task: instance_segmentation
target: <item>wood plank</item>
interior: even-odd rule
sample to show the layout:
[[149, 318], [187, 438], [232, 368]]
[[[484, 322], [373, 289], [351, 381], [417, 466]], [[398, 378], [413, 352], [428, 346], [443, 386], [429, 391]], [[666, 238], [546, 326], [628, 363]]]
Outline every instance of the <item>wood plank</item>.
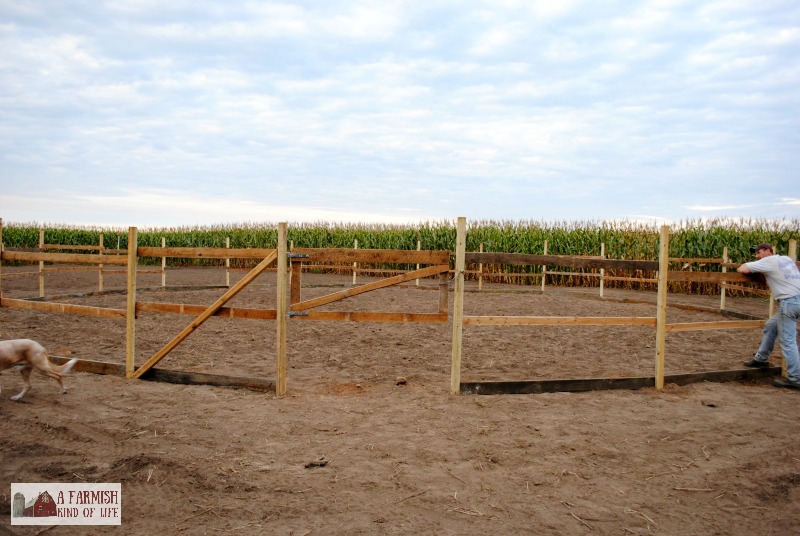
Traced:
[[[722, 263], [721, 266], [722, 266], [736, 270], [743, 263]], [[800, 269], [800, 261], [795, 261], [797, 268]], [[791, 243], [792, 241], [790, 239], [790, 246], [791, 248]], [[791, 256], [791, 254], [787, 256]]]
[[220, 259], [231, 258], [262, 259], [267, 257], [275, 250], [263, 248], [229, 248], [221, 247], [217, 248], [207, 247], [201, 247], [197, 248], [189, 247], [143, 247], [138, 247], [137, 253], [139, 257], [157, 257], [186, 258], [213, 258]]
[[303, 263], [298, 261], [292, 261], [290, 271], [290, 303], [293, 304], [298, 303], [302, 301], [302, 273]]
[[747, 329], [762, 328], [766, 321], [762, 320], [743, 320], [739, 321], [724, 321], [666, 324], [666, 332], [679, 331], [698, 331], [722, 329]]
[[[83, 359], [79, 359], [71, 369], [76, 372], [80, 372], [125, 377], [125, 365], [123, 364], [103, 361]], [[71, 359], [71, 357], [62, 356], [50, 354], [49, 357], [56, 365], [62, 365]]]
[[100, 266], [70, 266], [66, 267], [59, 267], [43, 268], [40, 272], [49, 273], [71, 272], [80, 271], [96, 271], [100, 270]]
[[[600, 273], [588, 272], [575, 272], [553, 271], [548, 271], [544, 272], [548, 275], [576, 276], [581, 277], [600, 277]], [[516, 275], [529, 275], [527, 274], [513, 274]], [[532, 275], [542, 275], [540, 274], [529, 274]]]
[[42, 262], [88, 264], [103, 264], [126, 265], [128, 261], [126, 256], [115, 256], [96, 254], [83, 254], [49, 253], [26, 252], [4, 250], [2, 253], [2, 260], [8, 261]]
[[[45, 281], [43, 271], [44, 266], [44, 262], [40, 260], [39, 265], [39, 297], [45, 297]], [[39, 242], [40, 248], [44, 241], [44, 230], [40, 228], [39, 231]]]
[[465, 258], [466, 250], [466, 217], [458, 217], [457, 224], [455, 266], [455, 283], [452, 328], [451, 369], [451, 395], [460, 395], [462, 351], [463, 347], [463, 323], [464, 317], [463, 313], [466, 263]]
[[277, 242], [278, 248], [277, 253], [276, 314], [276, 396], [285, 397], [287, 386], [286, 370], [287, 364], [287, 324], [289, 307], [288, 302], [289, 283], [287, 238], [289, 225], [285, 222], [279, 222], [277, 232]]
[[605, 281], [625, 281], [629, 282], [650, 283], [657, 283], [659, 279], [655, 278], [641, 278], [631, 277], [611, 276], [605, 275], [604, 278]]
[[449, 264], [450, 251], [426, 250], [390, 250], [368, 249], [332, 248], [296, 248], [291, 251], [296, 254], [306, 254], [310, 256], [303, 262], [310, 263], [336, 262], [349, 263], [355, 262], [362, 263], [424, 264], [428, 265], [439, 264]]
[[251, 272], [246, 275], [219, 298], [215, 303], [210, 306], [196, 319], [191, 323], [166, 345], [135, 371], [131, 377], [138, 378], [150, 368], [156, 364], [211, 316], [228, 301], [234, 297], [240, 292], [266, 269], [266, 267], [276, 260], [277, 256], [277, 250], [270, 250], [273, 252], [258, 264]]
[[71, 304], [48, 302], [19, 299], [5, 298], [0, 298], [0, 306], [5, 307], [9, 307], [42, 312], [48, 312], [107, 318], [125, 318], [127, 312], [122, 309], [103, 308]]
[[29, 272], [14, 272], [10, 273], [4, 272], [0, 274], [0, 278], [4, 279], [6, 278], [10, 278], [24, 276], [38, 276], [40, 272], [33, 272], [27, 271]]
[[677, 281], [684, 282], [706, 282], [711, 283], [734, 282], [744, 282], [766, 284], [762, 274], [744, 274], [736, 272], [699, 272], [677, 271], [668, 271], [669, 282]]
[[[164, 273], [166, 270], [158, 269], [142, 269], [137, 267], [137, 274], [152, 273]], [[127, 273], [127, 269], [104, 269], [101, 271], [105, 274], [114, 274]]]
[[[275, 392], [275, 380], [213, 374], [197, 372], [152, 368], [141, 376], [142, 380], [188, 385], [201, 385], [240, 388], [263, 392]], [[73, 367], [73, 371], [88, 373], [125, 377], [125, 365], [95, 360], [80, 359]], [[51, 359], [58, 365], [66, 362], [71, 358], [51, 355]]]
[[[102, 273], [127, 273], [127, 269], [102, 270], [102, 265], [96, 266], [74, 266], [51, 268], [44, 267], [41, 271], [41, 273], [56, 273], [82, 271], [99, 271]], [[166, 270], [160, 269], [149, 269], [145, 268], [143, 269], [139, 268], [136, 272], [140, 274], [149, 273], [162, 273]]]
[[390, 278], [384, 279], [316, 298], [300, 302], [291, 306], [290, 311], [302, 311], [358, 295], [367, 292], [387, 287], [419, 278], [440, 273], [449, 270], [449, 265], [437, 265], [413, 271]]
[[126, 377], [130, 378], [134, 374], [135, 362], [136, 320], [136, 306], [138, 258], [136, 255], [138, 240], [138, 229], [130, 226], [128, 236], [127, 272], [126, 283], [127, 292], [126, 295]]
[[[162, 283], [162, 287], [166, 287], [166, 257], [161, 257], [161, 267]], [[166, 242], [165, 237], [162, 236], [161, 241], [161, 245], [162, 249], [166, 248]], [[226, 259], [226, 263], [230, 263], [230, 259]], [[226, 275], [227, 277], [227, 272]]]
[[464, 316], [462, 325], [538, 325], [561, 326], [608, 326], [612, 325], [629, 326], [656, 326], [656, 317], [577, 317], [573, 316], [565, 317], [523, 316], [493, 316]]
[[670, 234], [668, 226], [662, 226], [660, 230], [659, 249], [659, 265], [658, 278], [656, 322], [656, 337], [655, 344], [656, 348], [655, 363], [655, 388], [662, 389], [664, 385], [665, 362], [666, 346], [666, 326], [668, 291], [668, 263], [669, 241]]
[[[460, 390], [461, 394], [491, 395], [510, 394], [534, 394], [560, 392], [584, 392], [588, 391], [622, 389], [634, 390], [644, 388], [651, 388], [655, 386], [655, 377], [626, 377], [620, 378], [561, 379], [545, 380], [515, 381], [478, 381], [461, 383]], [[780, 367], [772, 367], [763, 369], [747, 369], [664, 375], [664, 381], [669, 384], [684, 385], [709, 381], [716, 382], [745, 381], [769, 378], [780, 373]]]
[[[540, 280], [541, 288], [541, 292], [544, 293], [547, 280], [547, 267], [544, 263], [541, 266], [541, 282]], [[548, 239], [545, 239], [544, 243], [543, 252], [544, 255], [548, 255], [548, 251], [549, 243]]]
[[447, 313], [416, 313], [394, 312], [360, 312], [338, 311], [309, 311], [307, 315], [299, 316], [291, 316], [292, 320], [325, 321], [373, 322], [380, 323], [447, 323], [449, 320]]
[[729, 290], [736, 290], [751, 293], [762, 296], [771, 296], [771, 291], [767, 289], [758, 288], [754, 287], [747, 287], [739, 285], [731, 284], [727, 284], [726, 287]]
[[[136, 307], [137, 315], [143, 313], [174, 314], [181, 314], [197, 316], [203, 313], [209, 307], [204, 305], [169, 303], [137, 302]], [[237, 308], [225, 307], [220, 307], [212, 316], [240, 319], [276, 320], [276, 310], [272, 309]]]
[[393, 269], [379, 269], [357, 268], [347, 267], [343, 265], [322, 266], [320, 265], [309, 265], [309, 268], [317, 269], [320, 268], [326, 268], [342, 270], [344, 268], [348, 268], [348, 272], [352, 271], [358, 274], [376, 275], [395, 274], [400, 274], [405, 273], [409, 270]]
[[629, 270], [658, 270], [658, 262], [643, 260], [622, 260], [606, 259], [599, 257], [524, 254], [514, 253], [472, 252], [465, 255], [466, 264], [481, 264], [528, 265], [542, 265], [568, 267], [589, 269], [594, 268]]
[[49, 249], [62, 250], [91, 251], [101, 251], [103, 250], [102, 246], [86, 245], [74, 245], [52, 244], [42, 244], [39, 248], [45, 250]]
[[699, 263], [716, 264], [723, 264], [725, 259], [717, 258], [694, 258], [674, 257], [670, 257], [669, 262]]

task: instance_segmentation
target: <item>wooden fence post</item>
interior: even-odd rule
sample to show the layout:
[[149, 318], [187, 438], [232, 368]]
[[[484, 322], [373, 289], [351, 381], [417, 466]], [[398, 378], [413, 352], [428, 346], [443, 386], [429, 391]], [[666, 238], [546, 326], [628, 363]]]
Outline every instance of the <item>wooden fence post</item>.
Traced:
[[[418, 240], [417, 247], [417, 251], [420, 251], [421, 249], [421, 242], [422, 241]], [[415, 284], [417, 286], [419, 286], [420, 282], [419, 278], [418, 280], [417, 278]], [[416, 265], [416, 269], [418, 270], [420, 269], [420, 265], [418, 262]]]
[[[226, 258], [225, 260], [226, 276], [226, 287], [230, 288], [230, 258]], [[230, 238], [226, 236], [226, 246], [225, 246], [228, 250], [230, 247]]]
[[138, 231], [136, 227], [130, 227], [128, 235], [127, 258], [127, 299], [126, 322], [126, 377], [131, 378], [134, 372], [135, 366], [135, 332], [136, 310], [136, 292], [137, 284], [136, 280], [138, 263], [137, 249], [138, 245]]
[[666, 345], [666, 308], [668, 284], [669, 250], [669, 228], [666, 226], [662, 226], [660, 235], [658, 285], [657, 298], [656, 333], [656, 352], [655, 385], [656, 389], [662, 389], [664, 385], [665, 353]]
[[277, 311], [276, 322], [277, 326], [276, 361], [276, 395], [283, 398], [286, 393], [286, 343], [288, 312], [287, 300], [288, 280], [287, 222], [280, 222], [278, 226], [277, 265]]
[[[44, 267], [44, 261], [39, 261], [39, 297], [42, 298], [45, 296]], [[44, 243], [44, 231], [41, 227], [39, 230], [39, 249], [43, 251]]]
[[[478, 290], [480, 291], [482, 290], [483, 274], [483, 263], [479, 263], [479, 267], [478, 272], [479, 272], [478, 283]], [[481, 253], [483, 253], [484, 249], [484, 245], [482, 241], [480, 244], [479, 251]]]
[[[357, 277], [357, 268], [358, 264], [357, 262], [353, 262], [353, 274], [352, 285], [354, 286], [356, 285]], [[358, 249], [358, 240], [354, 238], [354, 249]]]
[[[289, 263], [289, 285], [290, 289], [289, 296], [289, 307], [302, 301], [302, 291], [301, 286], [302, 270], [303, 264], [301, 259], [292, 259]], [[294, 243], [292, 239], [289, 243], [289, 252], [294, 251]]]
[[[162, 288], [166, 288], [166, 257], [162, 255], [161, 261], [162, 259], [161, 267], [162, 271], [161, 275], [162, 283]], [[166, 247], [165, 239], [162, 235], [161, 243], [161, 247], [164, 248]]]
[[[721, 287], [720, 304], [720, 310], [723, 311], [725, 310], [726, 300], [726, 290], [727, 284], [724, 280], [719, 287]], [[728, 253], [728, 248], [726, 245], [723, 250], [723, 256], [722, 260], [723, 264], [721, 272], [726, 274], [727, 270], [727, 266], [724, 265], [729, 262]]]
[[[601, 267], [600, 272], [600, 281], [599, 285], [600, 289], [600, 293], [599, 294], [601, 298], [604, 297], [604, 281], [605, 269]], [[605, 244], [601, 242], [601, 257], [605, 259]]]
[[460, 395], [460, 378], [462, 343], [465, 264], [466, 226], [466, 217], [459, 217], [457, 223], [457, 235], [455, 269], [455, 282], [453, 324], [452, 358], [451, 365], [451, 395]]
[[[101, 262], [98, 267], [98, 291], [102, 293], [104, 284], [103, 273], [104, 266]], [[104, 237], [103, 233], [100, 233], [99, 238], [99, 255], [104, 255]]]
[[[546, 269], [547, 269], [545, 265], [542, 265], [542, 273], [541, 290], [543, 293], [545, 289], [546, 277]], [[548, 254], [548, 240], [544, 240], [544, 247], [543, 254], [546, 255]]]

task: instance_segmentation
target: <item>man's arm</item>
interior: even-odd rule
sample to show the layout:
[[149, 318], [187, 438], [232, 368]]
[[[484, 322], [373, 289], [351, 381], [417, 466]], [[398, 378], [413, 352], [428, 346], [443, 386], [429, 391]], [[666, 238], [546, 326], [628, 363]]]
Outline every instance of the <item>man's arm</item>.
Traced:
[[753, 273], [749, 267], [746, 263], [744, 263], [737, 268], [737, 272], [745, 274]]

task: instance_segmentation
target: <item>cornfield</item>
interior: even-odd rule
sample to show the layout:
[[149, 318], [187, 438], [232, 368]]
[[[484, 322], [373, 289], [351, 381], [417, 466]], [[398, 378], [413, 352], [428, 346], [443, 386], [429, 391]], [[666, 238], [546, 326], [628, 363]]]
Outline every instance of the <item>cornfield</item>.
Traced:
[[[607, 259], [652, 260], [658, 259], [659, 225], [627, 221], [612, 222], [469, 221], [467, 233], [467, 251], [501, 252], [543, 254], [547, 243], [547, 253], [553, 255], [599, 256], [603, 247]], [[761, 242], [771, 242], [779, 253], [787, 253], [790, 240], [800, 239], [800, 220], [718, 219], [714, 220], [685, 220], [671, 226], [669, 257], [674, 258], [721, 259], [726, 246], [730, 262], [739, 263], [753, 259], [748, 247]], [[456, 224], [450, 221], [428, 222], [412, 225], [317, 223], [288, 224], [288, 238], [295, 248], [353, 248], [356, 240], [359, 248], [415, 250], [419, 246], [424, 250], [455, 250]], [[204, 227], [148, 228], [138, 229], [139, 246], [160, 247], [163, 237], [167, 245], [173, 247], [225, 247], [228, 238], [231, 248], [275, 248], [277, 243], [277, 225], [271, 223], [222, 225]], [[127, 229], [74, 227], [69, 226], [7, 223], [1, 231], [6, 248], [38, 248], [39, 230], [44, 229], [44, 243], [79, 246], [98, 245], [102, 233], [105, 248], [127, 248]], [[596, 285], [598, 280], [576, 275], [549, 277], [547, 283]], [[536, 274], [542, 267], [503, 267], [484, 267], [502, 274]], [[168, 260], [170, 266], [220, 264], [220, 260], [176, 259]], [[698, 262], [692, 264], [692, 270], [719, 271], [719, 264]], [[678, 289], [695, 292], [719, 292], [712, 284]], [[507, 280], [524, 284], [535, 282], [534, 278], [516, 277]], [[607, 282], [606, 287], [632, 287], [628, 282]]]

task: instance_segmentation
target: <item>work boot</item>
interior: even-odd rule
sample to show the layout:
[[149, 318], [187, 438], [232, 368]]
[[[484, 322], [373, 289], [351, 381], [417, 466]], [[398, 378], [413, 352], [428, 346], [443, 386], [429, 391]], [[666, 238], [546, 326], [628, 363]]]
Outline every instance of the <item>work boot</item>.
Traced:
[[743, 363], [746, 367], [757, 368], [769, 368], [770, 366], [769, 361], [761, 361], [754, 358], [750, 360]]
[[794, 381], [787, 378], [781, 377], [774, 380], [773, 383], [774, 386], [779, 387], [797, 390], [800, 390], [800, 381]]

